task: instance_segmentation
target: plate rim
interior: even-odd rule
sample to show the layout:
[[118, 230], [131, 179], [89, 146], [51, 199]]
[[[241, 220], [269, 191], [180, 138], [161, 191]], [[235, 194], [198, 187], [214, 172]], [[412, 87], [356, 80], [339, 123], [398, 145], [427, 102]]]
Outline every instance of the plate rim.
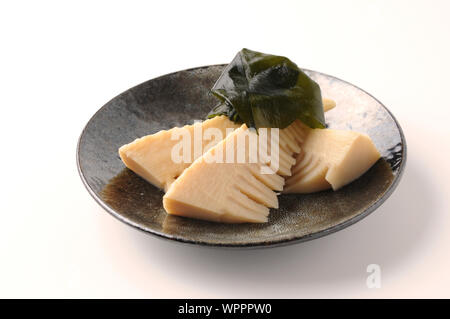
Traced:
[[87, 181], [80, 163], [80, 153], [81, 143], [84, 136], [89, 125], [104, 108], [113, 100], [125, 93], [147, 82], [178, 73], [203, 69], [211, 67], [223, 67], [228, 64], [212, 64], [180, 70], [162, 75], [142, 82], [126, 90], [109, 100], [92, 115], [85, 125], [77, 141], [76, 154], [76, 161], [77, 169], [83, 184], [89, 193], [99, 205], [111, 215], [122, 222], [132, 227], [145, 233], [167, 241], [190, 245], [209, 247], [239, 249], [248, 248], [252, 249], [261, 248], [270, 248], [291, 245], [316, 239], [329, 235], [346, 228], [356, 223], [369, 215], [384, 203], [391, 195], [398, 185], [404, 172], [407, 159], [407, 146], [405, 137], [402, 129], [398, 121], [389, 109], [376, 98], [365, 90], [349, 82], [328, 74], [304, 68], [300, 69], [304, 71], [315, 73], [343, 82], [360, 90], [378, 102], [392, 118], [398, 130], [402, 144], [402, 159], [395, 177], [392, 183], [380, 198], [362, 212], [355, 216], [331, 227], [319, 231], [304, 235], [279, 240], [243, 243], [231, 244], [233, 243], [215, 243], [204, 241], [197, 241], [171, 235], [153, 230], [142, 226], [134, 222], [123, 216], [110, 207], [96, 194]]

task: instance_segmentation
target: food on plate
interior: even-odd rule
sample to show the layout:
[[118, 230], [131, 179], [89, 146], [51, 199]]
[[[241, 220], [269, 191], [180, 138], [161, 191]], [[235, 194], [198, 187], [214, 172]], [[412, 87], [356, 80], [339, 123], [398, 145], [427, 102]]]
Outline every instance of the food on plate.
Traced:
[[324, 113], [334, 108], [337, 104], [331, 99], [323, 98], [318, 84], [288, 58], [242, 49], [224, 70], [210, 91], [220, 102], [208, 113], [206, 121], [162, 131], [135, 140], [119, 149], [120, 157], [127, 167], [152, 184], [164, 190], [163, 204], [167, 214], [227, 223], [267, 223], [270, 208], [278, 208], [278, 192], [289, 193], [308, 193], [330, 189], [337, 190], [361, 176], [379, 159], [380, 155], [369, 136], [358, 132], [326, 129]]
[[211, 91], [221, 103], [210, 112], [209, 116], [226, 115], [234, 121], [244, 122], [249, 127], [262, 128], [260, 127], [285, 128], [298, 119], [311, 128], [325, 128], [325, 123], [321, 93], [319, 85], [315, 82], [294, 63], [285, 57], [261, 53], [243, 48], [225, 69], [214, 85]]
[[324, 112], [326, 112], [336, 107], [336, 102], [334, 100], [326, 98], [324, 98], [322, 99], [323, 107]]
[[[237, 162], [237, 155], [240, 150], [237, 147], [239, 138], [249, 138], [245, 135], [256, 135], [255, 131], [251, 131], [244, 125], [230, 134], [222, 141], [199, 158], [178, 177], [163, 197], [163, 203], [165, 210], [170, 214], [219, 222], [234, 223], [251, 222], [256, 223], [267, 222], [267, 217], [269, 213], [269, 208], [278, 208], [278, 201], [276, 191], [281, 191], [284, 183], [284, 178], [275, 173], [269, 174], [261, 174], [261, 166], [268, 165], [261, 162], [250, 163], [249, 158], [251, 143], [246, 142], [245, 160], [242, 164]], [[229, 154], [230, 151], [234, 159], [233, 163], [210, 161], [209, 157], [215, 157], [219, 152], [224, 159]]]
[[[210, 139], [201, 138], [196, 138], [197, 134], [202, 134], [203, 131], [209, 128], [219, 129], [223, 137], [228, 133], [241, 126], [231, 121], [225, 116], [219, 116], [205, 121], [196, 123], [192, 125], [187, 125], [181, 128], [175, 127], [169, 130], [163, 130], [151, 135], [140, 138], [119, 148], [119, 153], [120, 157], [127, 167], [146, 180], [157, 187], [166, 190], [171, 184], [183, 171], [187, 167], [204, 152], [222, 140]], [[172, 153], [179, 142], [179, 137], [184, 137], [189, 140], [189, 153], [186, 149], [184, 153], [185, 159], [176, 163], [172, 159]], [[200, 147], [198, 151], [194, 150], [194, 139]]]
[[336, 190], [351, 182], [359, 177], [363, 174], [380, 158], [380, 154], [371, 140], [367, 135], [353, 131], [326, 129], [310, 129], [306, 136], [305, 141], [301, 146], [302, 151], [297, 156], [296, 164], [292, 168], [292, 175], [286, 179], [286, 185], [283, 191], [285, 193], [309, 193], [323, 190], [331, 188]]

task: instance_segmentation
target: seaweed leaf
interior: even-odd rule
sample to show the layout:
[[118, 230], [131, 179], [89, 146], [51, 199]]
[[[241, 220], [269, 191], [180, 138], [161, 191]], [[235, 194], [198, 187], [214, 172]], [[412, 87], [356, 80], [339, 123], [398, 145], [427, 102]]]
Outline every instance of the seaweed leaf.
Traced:
[[212, 94], [218, 98], [220, 103], [212, 109], [208, 116], [209, 118], [219, 115], [226, 115], [235, 122], [245, 122], [250, 128], [271, 127], [284, 128], [290, 125], [295, 119], [299, 119], [307, 125], [313, 128], [324, 128], [325, 124], [320, 86], [310, 78], [294, 63], [285, 57], [266, 54], [246, 49], [242, 49], [225, 69], [211, 90]]

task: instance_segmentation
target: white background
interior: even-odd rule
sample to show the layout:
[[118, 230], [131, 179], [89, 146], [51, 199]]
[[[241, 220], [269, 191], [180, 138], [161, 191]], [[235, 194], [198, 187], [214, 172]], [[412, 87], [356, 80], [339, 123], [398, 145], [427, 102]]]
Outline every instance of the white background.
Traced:
[[[295, 297], [450, 297], [449, 252], [450, 235], [449, 196], [450, 99], [448, 95], [450, 67], [450, 1], [235, 1], [154, 1], [72, 1], [13, 1], [0, 3], [0, 96], [1, 116], [0, 297]], [[132, 86], [157, 76], [190, 67], [229, 62], [242, 47], [290, 57], [300, 66], [334, 75], [367, 90], [390, 108], [402, 126], [408, 143], [408, 162], [403, 179], [391, 198], [373, 214], [349, 228], [324, 238], [292, 246], [265, 250], [235, 251], [186, 246], [160, 240], [139, 232], [111, 217], [99, 207], [84, 188], [77, 172], [75, 158], [76, 143], [83, 127], [96, 110], [113, 97]], [[382, 288], [368, 290], [366, 267], [372, 263], [380, 264], [382, 272]]]

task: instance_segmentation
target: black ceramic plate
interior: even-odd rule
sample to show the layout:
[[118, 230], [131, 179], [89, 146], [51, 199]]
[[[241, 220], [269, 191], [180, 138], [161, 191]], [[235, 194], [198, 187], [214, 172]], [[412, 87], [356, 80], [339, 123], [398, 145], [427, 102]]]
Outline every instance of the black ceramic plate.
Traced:
[[330, 128], [355, 130], [369, 135], [383, 156], [370, 170], [359, 179], [336, 192], [328, 191], [305, 195], [296, 194], [279, 196], [279, 210], [272, 210], [267, 224], [221, 224], [167, 215], [162, 206], [163, 192], [141, 179], [122, 164], [117, 151], [120, 146], [140, 137], [177, 126], [182, 126], [204, 118], [216, 101], [208, 92], [223, 70], [224, 65], [214, 65], [181, 71], [150, 80], [124, 92], [106, 104], [93, 116], [84, 129], [79, 140], [77, 152], [77, 162], [80, 175], [89, 192], [104, 209], [118, 219], [136, 228], [157, 236], [182, 242], [214, 246], [239, 247], [265, 247], [309, 240], [326, 235], [344, 228], [362, 219], [381, 205], [392, 192], [398, 183], [406, 162], [406, 144], [401, 128], [390, 112], [376, 99], [364, 91], [342, 80], [317, 72], [305, 70], [321, 87], [323, 96], [335, 100], [338, 106], [326, 114], [326, 121]]

